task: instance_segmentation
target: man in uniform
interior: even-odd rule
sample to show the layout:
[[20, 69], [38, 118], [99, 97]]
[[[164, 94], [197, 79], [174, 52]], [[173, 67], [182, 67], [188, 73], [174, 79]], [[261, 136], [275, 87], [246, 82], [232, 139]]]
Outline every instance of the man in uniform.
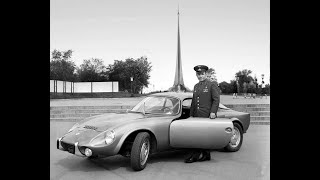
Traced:
[[[196, 75], [199, 81], [194, 87], [192, 103], [191, 102], [190, 115], [192, 117], [203, 117], [207, 118], [214, 119], [217, 117], [217, 113], [220, 101], [220, 97], [219, 90], [216, 84], [210, 81], [206, 78], [206, 72], [208, 69], [208, 67], [204, 65], [199, 65], [194, 67], [195, 72], [196, 70]], [[210, 160], [211, 158], [210, 152], [209, 150], [201, 149], [192, 149], [191, 151], [191, 155], [186, 159], [185, 160], [186, 163], [191, 163], [197, 161], [201, 161]]]

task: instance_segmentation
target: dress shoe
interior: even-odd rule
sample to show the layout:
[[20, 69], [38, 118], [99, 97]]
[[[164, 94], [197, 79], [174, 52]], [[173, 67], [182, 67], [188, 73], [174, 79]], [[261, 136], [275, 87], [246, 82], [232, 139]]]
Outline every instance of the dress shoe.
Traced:
[[190, 157], [184, 160], [186, 161], [183, 162], [188, 163], [192, 163], [197, 161], [197, 158], [196, 158], [192, 156]]
[[199, 159], [197, 160], [201, 162], [202, 161], [211, 160], [211, 155], [209, 151], [203, 151], [202, 153], [202, 157]]
[[185, 159], [185, 163], [192, 163], [198, 161], [199, 157], [201, 153], [199, 150], [194, 150], [189, 157]]

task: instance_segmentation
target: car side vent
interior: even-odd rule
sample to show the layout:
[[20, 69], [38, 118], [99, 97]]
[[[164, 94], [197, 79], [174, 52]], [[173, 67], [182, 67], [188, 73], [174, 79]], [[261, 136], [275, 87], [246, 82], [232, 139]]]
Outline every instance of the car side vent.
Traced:
[[95, 129], [97, 129], [97, 127], [86, 125], [85, 124], [84, 128], [89, 129], [97, 130]]

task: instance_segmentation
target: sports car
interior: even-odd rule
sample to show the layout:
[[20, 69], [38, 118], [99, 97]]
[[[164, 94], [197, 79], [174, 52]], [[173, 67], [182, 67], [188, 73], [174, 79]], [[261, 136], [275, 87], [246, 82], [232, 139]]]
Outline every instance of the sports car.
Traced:
[[130, 110], [126, 112], [112, 113], [108, 113], [90, 117], [83, 120], [77, 123], [65, 134], [61, 137], [57, 139], [57, 149], [71, 153], [78, 156], [90, 158], [99, 158], [117, 155], [119, 154], [129, 158], [133, 170], [138, 171], [142, 170], [146, 167], [149, 156], [154, 153], [168, 150], [190, 148], [217, 149], [224, 149], [225, 151], [234, 152], [239, 150], [243, 141], [243, 135], [248, 130], [250, 123], [250, 113], [234, 111], [220, 103], [216, 119], [196, 117], [190, 117], [190, 109], [193, 93], [187, 93], [165, 92], [150, 95], [145, 98]]

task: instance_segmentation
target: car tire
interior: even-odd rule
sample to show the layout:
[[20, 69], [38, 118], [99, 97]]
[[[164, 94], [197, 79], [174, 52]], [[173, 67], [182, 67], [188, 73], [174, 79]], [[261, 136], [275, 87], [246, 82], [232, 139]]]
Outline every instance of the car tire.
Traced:
[[133, 145], [131, 151], [131, 165], [132, 169], [136, 171], [140, 171], [144, 169], [146, 167], [148, 159], [150, 152], [150, 135], [146, 132], [141, 132], [139, 133], [138, 133], [134, 140]]
[[243, 139], [243, 132], [242, 128], [239, 123], [234, 123], [234, 131], [230, 141], [226, 147], [224, 147], [224, 150], [228, 152], [234, 152], [238, 151], [241, 147]]

